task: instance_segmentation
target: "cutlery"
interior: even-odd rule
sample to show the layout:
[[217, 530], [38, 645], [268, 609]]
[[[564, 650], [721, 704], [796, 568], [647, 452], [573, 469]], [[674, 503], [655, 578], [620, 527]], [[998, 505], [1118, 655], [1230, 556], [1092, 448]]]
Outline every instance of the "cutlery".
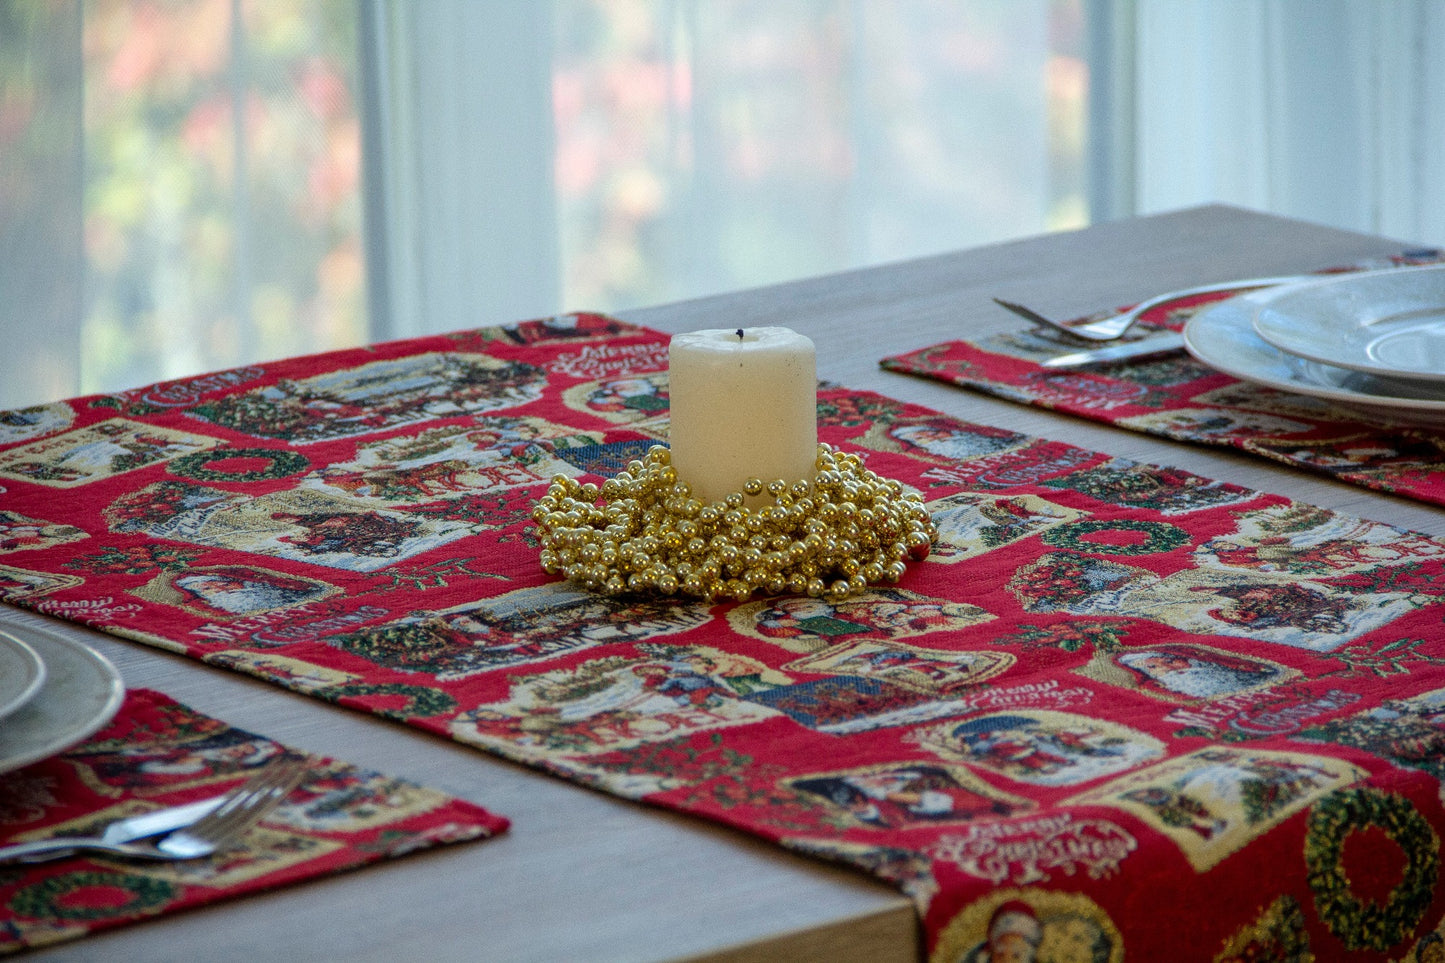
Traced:
[[114, 845], [134, 842], [174, 831], [190, 825], [214, 810], [226, 800], [226, 795], [214, 797], [121, 819], [110, 823], [99, 837], [71, 837], [61, 836], [0, 848], [0, 863], [11, 861], [29, 862], [42, 862], [73, 855], [77, 844], [93, 841]]
[[[138, 858], [164, 860], [190, 859], [208, 855], [238, 839], [277, 805], [300, 783], [306, 772], [298, 760], [287, 760], [269, 765], [240, 788], [226, 795], [114, 821], [100, 836], [54, 837], [0, 848], [0, 862], [36, 862], [65, 857], [79, 851], [97, 851]], [[155, 836], [163, 837], [153, 844], [142, 841]]]
[[1230, 290], [1243, 290], [1294, 283], [1318, 279], [1320, 274], [1269, 277], [1211, 283], [1168, 292], [1140, 302], [1132, 308], [1097, 321], [1076, 325], [1068, 324], [1046, 317], [1021, 304], [997, 298], [992, 299], [1002, 307], [1034, 323], [1052, 327], [1074, 337], [1094, 341], [1110, 341], [1122, 336], [1143, 313], [1161, 304], [1184, 297]]
[[1041, 366], [1049, 368], [1072, 368], [1100, 362], [1146, 357], [1181, 350], [1185, 343], [1182, 334], [1171, 332], [1117, 345], [1056, 356], [1040, 362]]

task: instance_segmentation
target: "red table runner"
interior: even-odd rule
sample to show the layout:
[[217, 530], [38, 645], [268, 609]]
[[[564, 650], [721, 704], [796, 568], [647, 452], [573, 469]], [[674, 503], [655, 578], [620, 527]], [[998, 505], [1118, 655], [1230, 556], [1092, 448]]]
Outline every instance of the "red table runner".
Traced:
[[[348, 870], [437, 845], [489, 837], [506, 829], [507, 821], [472, 804], [416, 785], [318, 757], [310, 759], [305, 781], [248, 834], [246, 846], [203, 859], [173, 863], [110, 859], [102, 855], [79, 856], [41, 864], [0, 866], [0, 954], [62, 942], [96, 931]], [[301, 755], [268, 739], [229, 726], [150, 690], [131, 690], [112, 723], [83, 744], [60, 755], [5, 775], [0, 784], [0, 843], [19, 842], [60, 834], [91, 834], [116, 819], [219, 794], [241, 784], [249, 774], [283, 756]]]
[[718, 821], [894, 882], [918, 903], [934, 959], [982, 959], [1011, 941], [1055, 961], [1084, 946], [1098, 959], [1402, 959], [1438, 941], [1445, 897], [1437, 897], [1445, 678], [1445, 542], [1236, 486], [947, 417], [877, 395], [832, 388], [819, 393], [820, 438], [924, 494], [941, 534], [933, 555], [899, 581], [838, 604], [790, 596], [708, 606], [675, 598], [593, 596], [542, 574], [529, 515], [554, 473], [608, 477], [666, 435], [665, 335], [585, 314], [302, 358], [0, 416], [0, 588], [9, 600], [450, 737], [609, 792]]
[[[1079, 344], [1027, 329], [974, 341], [948, 341], [880, 360], [887, 370], [926, 376], [1014, 401], [1055, 410], [1142, 433], [1216, 447], [1228, 447], [1336, 479], [1438, 505], [1445, 505], [1445, 433], [1430, 428], [1384, 425], [1323, 401], [1248, 383], [1212, 369], [1181, 351], [1171, 355], [1098, 364], [1076, 369], [1048, 369], [1038, 363], [1052, 356], [1082, 349]], [[1223, 291], [1179, 298], [1156, 306], [1140, 315], [1140, 328], [1181, 330], [1194, 313], [1238, 292]], [[1439, 252], [1431, 251], [1360, 266], [1370, 268], [1438, 262]]]

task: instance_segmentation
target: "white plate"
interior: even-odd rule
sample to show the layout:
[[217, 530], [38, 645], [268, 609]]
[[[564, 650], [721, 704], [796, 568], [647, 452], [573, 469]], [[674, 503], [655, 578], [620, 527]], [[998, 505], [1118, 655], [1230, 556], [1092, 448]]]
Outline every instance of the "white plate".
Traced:
[[29, 626], [11, 625], [5, 631], [31, 646], [46, 666], [46, 676], [39, 692], [0, 724], [0, 773], [9, 772], [58, 753], [81, 742], [111, 720], [126, 693], [119, 673], [107, 659], [85, 646], [49, 630]]
[[1433, 383], [1378, 377], [1293, 356], [1264, 341], [1255, 331], [1253, 323], [1256, 311], [1278, 292], [1260, 291], [1224, 300], [1194, 315], [1184, 327], [1185, 348], [1198, 360], [1231, 376], [1287, 392], [1328, 400], [1346, 408], [1392, 422], [1445, 427], [1445, 390]]
[[1381, 376], [1445, 382], [1445, 264], [1338, 276], [1281, 289], [1267, 303], [1261, 304], [1252, 324], [1260, 337], [1276, 347], [1309, 360]]
[[22, 706], [38, 692], [44, 681], [46, 673], [44, 663], [30, 646], [4, 631], [0, 631], [0, 720], [9, 715]]

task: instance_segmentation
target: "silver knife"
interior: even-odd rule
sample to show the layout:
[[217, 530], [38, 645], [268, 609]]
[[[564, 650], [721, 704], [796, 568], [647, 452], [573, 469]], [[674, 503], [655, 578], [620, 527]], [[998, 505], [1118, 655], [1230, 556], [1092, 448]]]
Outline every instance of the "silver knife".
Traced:
[[1185, 344], [1183, 335], [1171, 332], [1117, 345], [1059, 355], [1040, 362], [1041, 366], [1049, 368], [1070, 368], [1101, 362], [1146, 357], [1151, 355], [1168, 353], [1181, 350]]
[[[189, 826], [218, 807], [227, 797], [223, 795], [120, 819], [109, 824], [98, 838], [108, 844], [128, 843], [166, 833]], [[39, 862], [63, 857], [73, 852], [75, 843], [83, 837], [58, 836], [0, 848], [0, 861]]]

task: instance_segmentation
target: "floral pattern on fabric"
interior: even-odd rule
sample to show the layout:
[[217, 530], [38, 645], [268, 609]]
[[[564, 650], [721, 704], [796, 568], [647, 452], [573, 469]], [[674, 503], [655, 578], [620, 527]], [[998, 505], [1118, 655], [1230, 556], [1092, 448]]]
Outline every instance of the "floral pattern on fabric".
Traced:
[[[950, 341], [881, 359], [880, 365], [889, 370], [928, 377], [1007, 399], [1173, 440], [1234, 449], [1342, 481], [1436, 505], [1445, 505], [1445, 435], [1428, 427], [1383, 425], [1330, 402], [1247, 383], [1215, 370], [1183, 354], [1115, 362], [1076, 370], [1047, 369], [1039, 362], [1079, 347], [1052, 333], [1031, 330], [990, 336], [976, 341]], [[1181, 298], [1152, 307], [1140, 316], [1139, 330], [1180, 330], [1194, 313], [1237, 292], [1229, 290]], [[1441, 252], [1419, 252], [1361, 266], [1375, 268], [1438, 262]]]
[[[1297, 959], [1400, 960], [1441, 926], [1445, 897], [1428, 890], [1444, 819], [1436, 721], [1445, 685], [1445, 541], [1199, 476], [960, 420], [874, 394], [827, 387], [818, 394], [820, 439], [922, 495], [940, 532], [931, 556], [888, 583], [841, 602], [787, 595], [711, 605], [663, 596], [596, 596], [542, 572], [531, 511], [556, 473], [599, 482], [667, 437], [666, 335], [597, 315], [577, 315], [325, 354], [14, 415], [0, 464], [27, 467], [4, 477], [0, 516], [52, 532], [0, 557], [0, 597], [433, 733], [607, 792], [708, 819], [893, 882], [916, 902], [935, 959], [982, 960], [1006, 943], [1039, 959], [1211, 959], [1261, 952]], [[1172, 392], [1195, 376], [1185, 362], [1161, 361], [1133, 386], [1078, 376], [1058, 382], [1127, 414], [1168, 409]], [[168, 439], [133, 464], [77, 476], [76, 443], [122, 418], [130, 435]], [[1179, 907], [1190, 907], [1188, 944], [1179, 943]]]
[[[285, 801], [247, 834], [245, 845], [189, 862], [152, 862], [86, 854], [44, 863], [0, 866], [0, 954], [74, 939], [91, 932], [355, 868], [434, 846], [487, 838], [507, 829], [507, 820], [440, 792], [328, 759], [308, 758], [306, 777]], [[0, 784], [0, 841], [23, 842], [61, 834], [93, 835], [115, 820], [224, 793], [276, 759], [300, 755], [268, 739], [228, 726], [151, 690], [131, 690], [116, 717], [95, 736], [62, 754], [7, 774]]]

